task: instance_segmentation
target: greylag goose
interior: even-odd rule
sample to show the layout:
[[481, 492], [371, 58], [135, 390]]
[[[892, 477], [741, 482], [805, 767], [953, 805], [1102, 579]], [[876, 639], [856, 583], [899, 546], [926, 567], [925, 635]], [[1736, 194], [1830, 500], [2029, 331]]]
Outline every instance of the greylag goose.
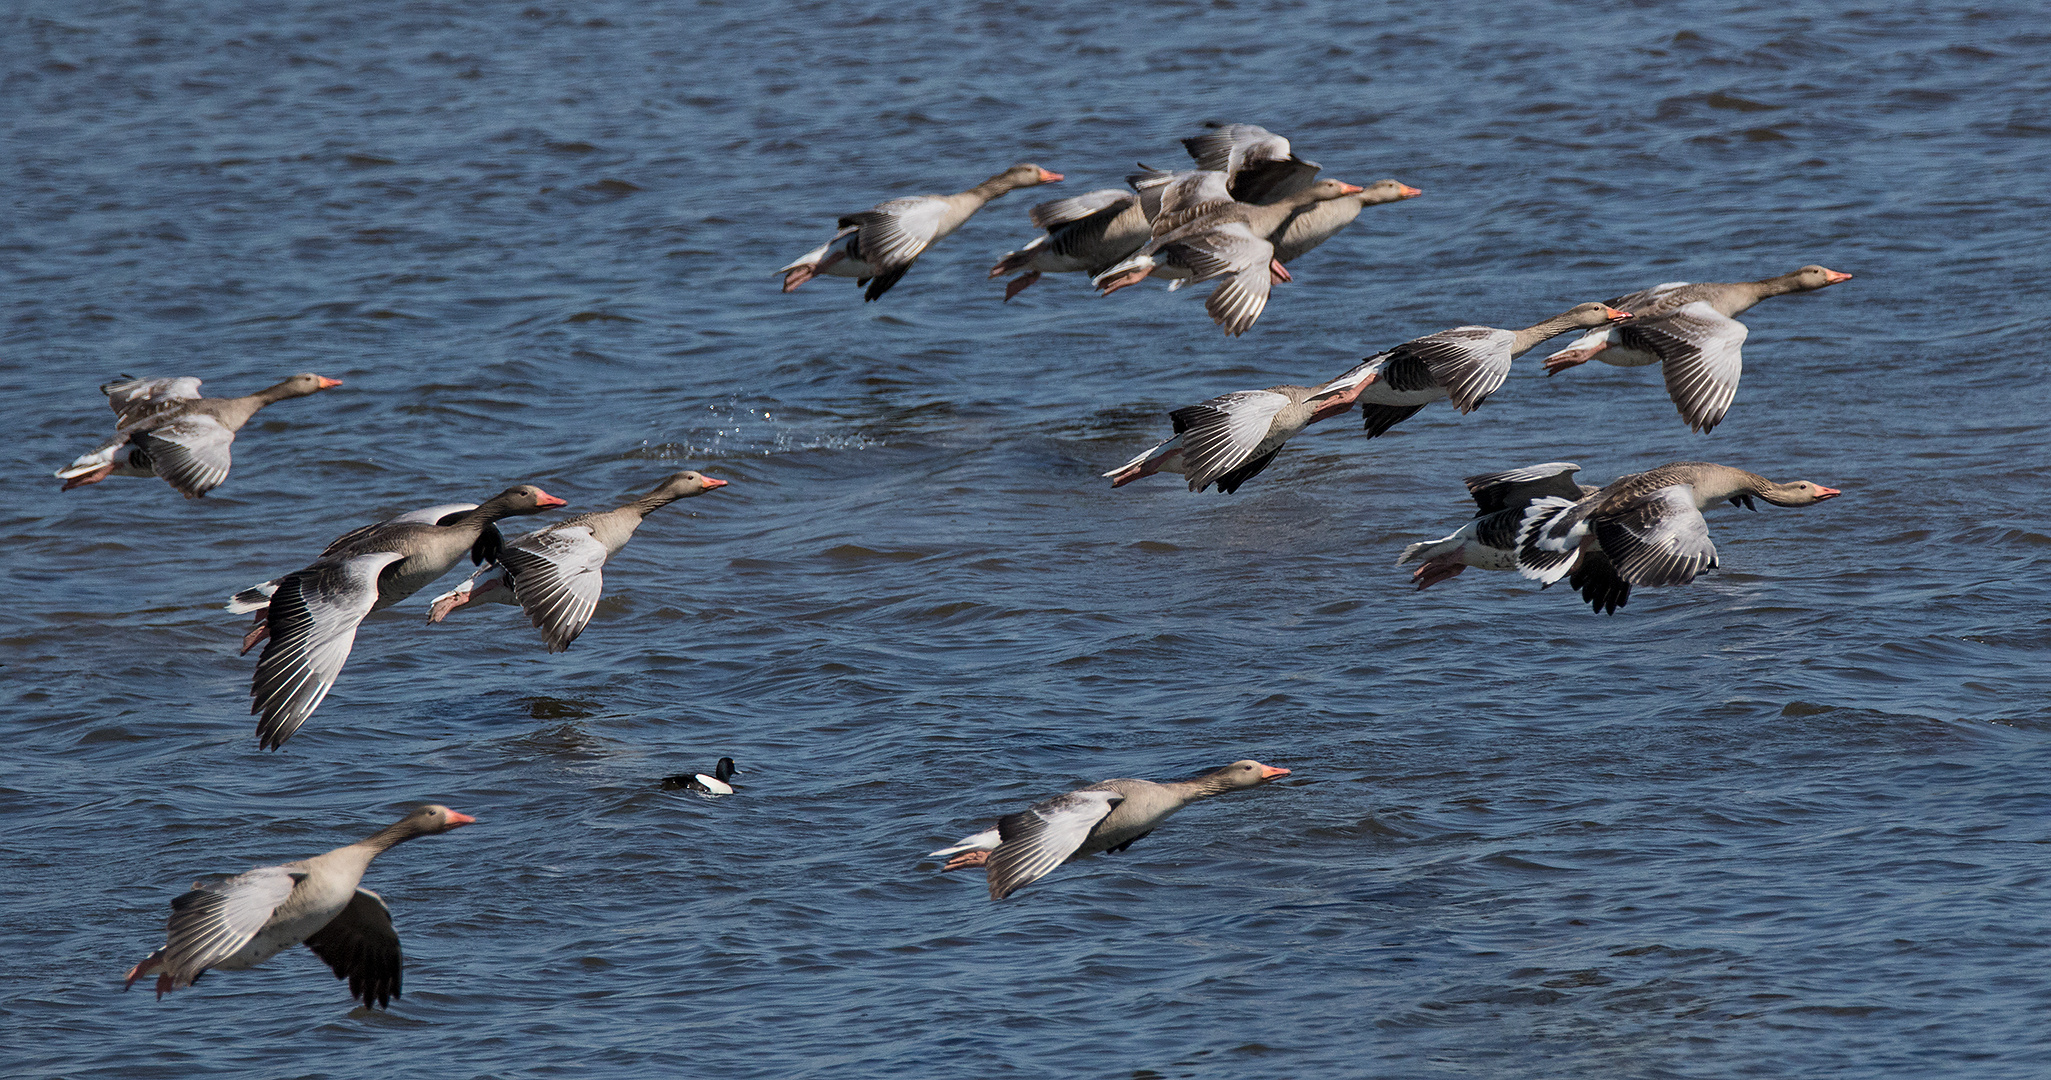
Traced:
[[506, 544], [497, 552], [495, 565], [483, 565], [465, 583], [431, 601], [428, 622], [440, 623], [455, 609], [473, 602], [517, 603], [544, 637], [550, 653], [564, 652], [590, 622], [603, 589], [602, 567], [628, 542], [647, 515], [675, 501], [727, 486], [729, 481], [706, 477], [693, 470], [672, 475], [646, 495], [610, 511], [580, 515], [551, 525]]
[[1577, 497], [1538, 496], [1526, 507], [1517, 535], [1517, 567], [1524, 576], [1548, 585], [1562, 578], [1594, 551], [1600, 551], [1623, 582], [1642, 587], [1681, 586], [1720, 564], [1701, 510], [1721, 500], [1755, 510], [1754, 496], [1779, 506], [1807, 506], [1839, 495], [1841, 491], [1806, 481], [1779, 484], [1753, 473], [1726, 465], [1682, 461], [1620, 478], [1592, 493]]
[[[1468, 567], [1497, 571], [1517, 571], [1517, 534], [1528, 507], [1536, 499], [1550, 496], [1577, 500], [1600, 489], [1574, 481], [1579, 465], [1566, 462], [1550, 463], [1466, 478], [1464, 482], [1478, 506], [1475, 518], [1452, 534], [1438, 540], [1407, 545], [1395, 565], [1419, 564], [1412, 575], [1419, 591], [1459, 575]], [[1619, 578], [1599, 549], [1586, 552], [1570, 574], [1570, 585], [1594, 610], [1610, 614], [1627, 603], [1631, 585]]]
[[1421, 190], [1392, 179], [1386, 179], [1367, 186], [1356, 194], [1319, 202], [1298, 212], [1287, 220], [1280, 233], [1273, 239], [1276, 261], [1286, 265], [1320, 245], [1352, 223], [1365, 207], [1410, 199], [1422, 194]]
[[230, 448], [236, 433], [263, 407], [282, 400], [307, 396], [343, 383], [339, 380], [304, 372], [250, 395], [233, 398], [200, 397], [201, 380], [193, 377], [133, 379], [101, 385], [117, 418], [117, 436], [55, 473], [66, 491], [114, 476], [160, 477], [188, 498], [199, 498], [225, 481], [231, 466]]
[[467, 555], [480, 563], [495, 556], [498, 538], [493, 523], [504, 517], [537, 513], [566, 503], [532, 485], [517, 485], [466, 511], [435, 507], [353, 530], [330, 544], [318, 559], [303, 569], [239, 592], [229, 602], [228, 611], [256, 613], [256, 625], [245, 639], [243, 652], [267, 638], [252, 680], [252, 714], [262, 714], [257, 729], [262, 749], [278, 749], [306, 721], [330, 690], [351, 651], [358, 626], [367, 615], [397, 603], [448, 572]]
[[1197, 778], [1166, 783], [1135, 779], [1111, 779], [1033, 804], [1028, 810], [1003, 817], [992, 827], [929, 854], [929, 858], [953, 856], [943, 870], [985, 867], [991, 899], [1000, 900], [1068, 861], [1102, 852], [1120, 852], [1151, 833], [1172, 814], [1196, 799], [1262, 785], [1291, 771], [1243, 759]]
[[1242, 203], [1257, 204], [1272, 203], [1302, 190], [1313, 183], [1320, 166], [1293, 153], [1290, 141], [1258, 125], [1207, 123], [1205, 132], [1181, 141], [1199, 170], [1224, 172], [1232, 198]]
[[712, 774], [680, 774], [666, 778], [661, 782], [665, 788], [679, 788], [709, 795], [727, 795], [735, 792], [730, 782], [731, 777], [739, 772], [732, 757], [722, 757], [716, 764]]
[[1670, 397], [1691, 430], [1708, 433], [1721, 421], [1732, 404], [1742, 371], [1741, 349], [1748, 329], [1734, 318], [1767, 297], [1817, 290], [1849, 279], [1853, 276], [1811, 264], [1790, 273], [1758, 281], [1730, 283], [1669, 282], [1610, 301], [1611, 305], [1633, 312], [1630, 320], [1589, 333], [1544, 360], [1548, 376], [1597, 358], [1616, 366], [1660, 365]]
[[1020, 249], [1006, 254], [990, 271], [990, 278], [1025, 271], [1005, 285], [1006, 302], [1038, 280], [1041, 274], [1084, 271], [1093, 276], [1136, 252], [1151, 236], [1151, 225], [1136, 193], [1121, 189], [1100, 189], [1072, 198], [1040, 203], [1029, 212], [1032, 223], [1046, 232]]
[[[1180, 175], [1167, 181], [1153, 225], [1153, 238], [1135, 254], [1097, 275], [1092, 282], [1105, 296], [1153, 275], [1169, 279], [1171, 291], [1182, 284], [1224, 279], [1207, 300], [1206, 310], [1227, 335], [1237, 336], [1249, 329], [1264, 311], [1272, 282], [1289, 280], [1287, 273], [1275, 259], [1271, 238], [1294, 212], [1318, 202], [1360, 192], [1361, 187], [1335, 180], [1320, 180], [1272, 203], [1255, 205], [1232, 201], [1222, 172], [1206, 171]], [[1136, 186], [1150, 183], [1154, 177], [1135, 177]]]
[[1226, 394], [1170, 413], [1174, 435], [1104, 475], [1117, 487], [1162, 471], [1184, 475], [1193, 493], [1215, 482], [1220, 492], [1229, 494], [1266, 468], [1287, 441], [1310, 424], [1345, 412], [1375, 379], [1371, 374], [1313, 387], [1289, 385]]
[[157, 996], [192, 984], [210, 969], [244, 971], [302, 942], [325, 962], [339, 979], [348, 979], [351, 996], [366, 1006], [388, 1007], [391, 998], [401, 996], [403, 958], [389, 910], [378, 894], [358, 886], [371, 861], [392, 847], [415, 837], [442, 834], [477, 820], [440, 805], [427, 805], [361, 841], [304, 860], [194, 881], [192, 889], [172, 900], [166, 943], [127, 972], [124, 989], [141, 977], [157, 974]]
[[990, 200], [1016, 189], [1060, 181], [1064, 177], [1033, 164], [1021, 163], [991, 177], [967, 191], [950, 195], [924, 195], [888, 200], [867, 211], [839, 217], [838, 230], [830, 241], [777, 271], [785, 277], [783, 291], [788, 293], [819, 274], [857, 279], [857, 285], [866, 285], [865, 301], [874, 301], [889, 290], [929, 246], [955, 231]]
[[1434, 401], [1449, 399], [1464, 414], [1472, 411], [1504, 383], [1514, 357], [1569, 329], [1603, 325], [1629, 317], [1629, 313], [1601, 303], [1585, 303], [1533, 326], [1518, 331], [1482, 326], [1460, 326], [1412, 340], [1367, 358], [1334, 383], [1365, 377], [1373, 384], [1358, 397], [1369, 438], [1380, 435]]

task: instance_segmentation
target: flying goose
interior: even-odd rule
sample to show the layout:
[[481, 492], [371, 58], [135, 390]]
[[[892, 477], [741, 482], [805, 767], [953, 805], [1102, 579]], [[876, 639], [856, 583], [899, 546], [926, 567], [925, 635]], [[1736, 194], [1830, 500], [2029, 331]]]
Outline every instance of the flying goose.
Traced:
[[192, 984], [209, 970], [246, 970], [301, 942], [327, 963], [338, 979], [348, 979], [351, 996], [366, 1006], [388, 1007], [390, 999], [401, 995], [403, 957], [390, 912], [378, 894], [358, 886], [371, 861], [395, 845], [420, 836], [437, 835], [474, 822], [475, 818], [440, 805], [427, 805], [361, 841], [303, 860], [201, 879], [172, 902], [166, 943], [126, 973], [124, 989], [140, 978], [155, 974], [157, 996]]
[[778, 270], [784, 277], [783, 291], [788, 293], [819, 274], [857, 279], [857, 285], [866, 285], [865, 301], [874, 301], [888, 291], [932, 244], [955, 231], [990, 200], [1016, 189], [1060, 181], [1061, 175], [1024, 162], [991, 177], [967, 191], [949, 195], [924, 195], [887, 200], [870, 210], [839, 217], [838, 230], [828, 242]]
[[1544, 361], [1548, 376], [1597, 358], [1618, 367], [1660, 364], [1671, 400], [1691, 429], [1705, 434], [1714, 429], [1731, 407], [1742, 371], [1741, 347], [1749, 331], [1735, 317], [1768, 297], [1817, 290], [1849, 279], [1853, 276], [1813, 264], [1787, 274], [1758, 281], [1730, 283], [1668, 282], [1608, 302], [1633, 314], [1631, 319], [1588, 333]]
[[546, 640], [549, 653], [564, 652], [590, 622], [603, 589], [602, 567], [626, 544], [648, 514], [677, 500], [728, 486], [728, 481], [707, 477], [693, 470], [673, 474], [646, 495], [612, 510], [576, 516], [516, 539], [499, 549], [495, 564], [483, 565], [458, 587], [431, 600], [428, 622], [440, 623], [455, 609], [480, 601], [519, 605]]
[[943, 870], [985, 867], [991, 900], [1000, 900], [1066, 862], [1101, 852], [1120, 852], [1151, 833], [1172, 814], [1196, 799], [1262, 785], [1291, 771], [1243, 759], [1199, 777], [1166, 783], [1135, 779], [1111, 779], [1033, 804], [1027, 810], [1001, 818], [994, 826], [929, 854], [929, 858], [952, 856]]
[[351, 531], [329, 544], [318, 559], [303, 569], [236, 593], [226, 608], [234, 613], [256, 612], [256, 625], [245, 638], [243, 652], [267, 639], [252, 680], [252, 713], [262, 714], [257, 729], [261, 748], [277, 749], [302, 725], [328, 693], [349, 655], [358, 626], [367, 615], [401, 601], [448, 572], [467, 555], [480, 563], [495, 556], [500, 541], [493, 523], [507, 516], [537, 513], [566, 503], [534, 486], [523, 483], [471, 508], [433, 507]]
[[128, 377], [100, 386], [117, 417], [117, 436], [54, 473], [66, 481], [61, 491], [100, 482], [109, 476], [160, 477], [188, 498], [199, 498], [225, 481], [231, 466], [230, 448], [236, 433], [264, 406], [342, 385], [342, 381], [304, 372], [245, 397], [207, 398], [199, 395], [200, 379], [189, 377], [138, 379]]

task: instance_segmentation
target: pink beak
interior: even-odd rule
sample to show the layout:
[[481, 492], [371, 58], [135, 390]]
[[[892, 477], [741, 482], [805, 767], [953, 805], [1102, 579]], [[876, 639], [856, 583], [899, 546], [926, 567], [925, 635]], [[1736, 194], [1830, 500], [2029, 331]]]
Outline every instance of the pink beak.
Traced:
[[477, 819], [472, 816], [451, 810], [448, 814], [448, 820], [452, 826], [457, 826], [475, 823]]
[[1849, 280], [1854, 276], [1852, 274], [1834, 271], [1825, 269], [1826, 278], [1827, 284], [1834, 284]]
[[1605, 310], [1606, 316], [1612, 321], [1619, 321], [1628, 319], [1633, 317], [1630, 312], [1624, 311], [1618, 309], [1606, 307]]
[[541, 508], [551, 508], [567, 505], [566, 500], [550, 495], [545, 492], [538, 492], [537, 503]]
[[1045, 183], [1057, 182], [1065, 179], [1063, 175], [1042, 168], [1040, 171], [1039, 183]]
[[1284, 768], [1273, 767], [1262, 765], [1262, 779], [1267, 780], [1290, 774], [1291, 770]]
[[325, 389], [344, 385], [342, 380], [316, 376], [319, 388]]
[[1360, 186], [1341, 182], [1340, 187], [1341, 194], [1348, 194], [1359, 193], [1365, 189]]
[[1399, 197], [1404, 199], [1416, 197], [1423, 194], [1422, 190], [1417, 188], [1406, 185], [1399, 185]]
[[709, 490], [721, 487], [728, 486], [730, 482], [722, 479], [707, 477], [703, 479], [703, 486], [705, 490]]
[[1841, 490], [1818, 485], [1818, 501], [1825, 499], [1841, 494]]

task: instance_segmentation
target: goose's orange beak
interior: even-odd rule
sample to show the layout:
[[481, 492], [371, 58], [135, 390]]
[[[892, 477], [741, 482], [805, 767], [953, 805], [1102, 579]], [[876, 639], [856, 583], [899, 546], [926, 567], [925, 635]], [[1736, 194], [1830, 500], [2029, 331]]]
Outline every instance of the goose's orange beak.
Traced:
[[1834, 284], [1849, 280], [1854, 276], [1849, 273], [1840, 272], [1826, 269], [1825, 272], [1827, 284]]
[[721, 487], [728, 486], [731, 482], [721, 479], [709, 477], [703, 478], [703, 486], [705, 490], [715, 489]]
[[457, 826], [475, 823], [477, 819], [472, 816], [458, 812], [450, 811], [447, 816], [451, 826]]
[[1291, 770], [1283, 768], [1262, 765], [1262, 780], [1270, 780], [1282, 776], [1290, 775]]
[[1064, 179], [1064, 175], [1041, 168], [1040, 170], [1039, 183], [1047, 183], [1057, 182]]
[[342, 380], [316, 376], [319, 389], [326, 389], [344, 385]]
[[537, 496], [537, 504], [542, 508], [552, 508], [567, 505], [567, 501], [563, 499], [550, 495], [545, 492], [539, 492]]
[[1818, 502], [1841, 494], [1841, 490], [1818, 485]]
[[1358, 193], [1365, 189], [1360, 186], [1342, 182], [1340, 184], [1340, 191], [1342, 195]]
[[1411, 186], [1399, 184], [1399, 198], [1405, 199], [1417, 197], [1423, 194], [1422, 190]]
[[1609, 307], [1605, 307], [1605, 313], [1607, 318], [1612, 322], [1625, 320], [1633, 317], [1632, 313], [1618, 309]]

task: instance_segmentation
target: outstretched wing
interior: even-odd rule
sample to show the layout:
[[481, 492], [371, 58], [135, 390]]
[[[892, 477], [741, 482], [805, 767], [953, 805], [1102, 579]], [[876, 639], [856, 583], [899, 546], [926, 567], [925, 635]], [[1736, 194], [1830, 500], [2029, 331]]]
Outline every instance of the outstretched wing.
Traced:
[[542, 631], [551, 653], [565, 651], [587, 626], [603, 591], [602, 569], [608, 553], [587, 526], [572, 526], [546, 530], [523, 538], [501, 550], [500, 561], [512, 575], [514, 595], [534, 626]]
[[1140, 198], [1143, 211], [1151, 223], [1154, 237], [1166, 236], [1189, 222], [1233, 203], [1226, 175], [1215, 171], [1168, 172], [1148, 170], [1126, 177]]
[[1537, 465], [1468, 477], [1463, 481], [1478, 505], [1477, 518], [1515, 507], [1523, 507], [1537, 497], [1552, 496], [1577, 501], [1582, 495], [1581, 487], [1573, 478], [1581, 466], [1568, 462], [1549, 462]]
[[122, 381], [111, 382], [100, 387], [117, 417], [117, 427], [126, 428], [155, 414], [171, 402], [199, 399], [201, 380], [193, 377], [181, 377], [146, 379], [131, 379], [124, 377]]
[[267, 619], [269, 635], [252, 681], [252, 713], [262, 714], [257, 729], [262, 749], [280, 748], [319, 705], [338, 676], [352, 648], [355, 631], [377, 601], [379, 572], [405, 557], [399, 552], [381, 551], [345, 559], [320, 561], [280, 580], [270, 600]]
[[1698, 301], [1684, 305], [1663, 318], [1623, 325], [1618, 332], [1624, 346], [1656, 354], [1662, 360], [1662, 372], [1672, 401], [1693, 430], [1707, 433], [1716, 427], [1732, 404], [1742, 371], [1741, 347], [1749, 332], [1743, 324], [1718, 312], [1708, 302]]
[[1471, 412], [1503, 384], [1511, 368], [1511, 349], [1516, 337], [1512, 331], [1482, 326], [1461, 326], [1410, 341], [1392, 350], [1423, 364], [1436, 384], [1446, 390], [1451, 401], [1463, 413]]
[[209, 968], [235, 954], [259, 933], [296, 885], [297, 878], [281, 866], [258, 868], [242, 874], [195, 882], [193, 890], [174, 898], [167, 928], [167, 944], [130, 972], [127, 981], [155, 972], [159, 974], [158, 993], [188, 986]]
[[235, 435], [211, 415], [200, 413], [184, 416], [138, 433], [136, 438], [153, 462], [156, 473], [188, 498], [199, 498], [226, 480], [231, 464], [230, 448]]
[[881, 271], [908, 266], [937, 238], [940, 225], [948, 204], [934, 195], [888, 200], [871, 210], [842, 217], [838, 223], [843, 227], [858, 227], [856, 242], [862, 260]]
[[1288, 403], [1288, 398], [1268, 390], [1234, 392], [1174, 411], [1170, 418], [1175, 432], [1182, 437], [1183, 469], [1191, 491], [1201, 491], [1206, 485], [1246, 463], [1269, 434], [1276, 416]]
[[991, 899], [998, 900], [1041, 877], [1073, 856], [1100, 821], [1125, 799], [1115, 791], [1086, 789], [1058, 796], [1036, 804], [1025, 811], [1002, 818], [998, 824], [1000, 843], [985, 862]]
[[347, 905], [326, 925], [303, 942], [331, 968], [338, 979], [347, 979], [352, 997], [368, 1006], [388, 1007], [390, 998], [401, 995], [403, 956], [388, 908], [378, 894], [359, 887]]
[[1688, 584], [1699, 574], [1718, 565], [1718, 558], [1704, 519], [1696, 507], [1692, 489], [1686, 485], [1674, 485], [1656, 490], [1620, 509], [1595, 517], [1591, 524], [1596, 540], [1615, 568], [1616, 576], [1631, 584], [1652, 587]]
[[1252, 327], [1263, 312], [1271, 294], [1272, 281], [1267, 265], [1244, 268], [1231, 275], [1216, 288], [1206, 300], [1206, 311], [1228, 336], [1240, 336]]
[[1032, 207], [1028, 214], [1035, 227], [1051, 232], [1062, 226], [1107, 213], [1116, 214], [1130, 206], [1136, 197], [1133, 192], [1115, 188], [1093, 190], [1077, 196], [1040, 203]]
[[1614, 567], [1600, 548], [1586, 551], [1569, 575], [1569, 584], [1595, 612], [1613, 615], [1617, 609], [1627, 605], [1631, 585], [1618, 576]]

